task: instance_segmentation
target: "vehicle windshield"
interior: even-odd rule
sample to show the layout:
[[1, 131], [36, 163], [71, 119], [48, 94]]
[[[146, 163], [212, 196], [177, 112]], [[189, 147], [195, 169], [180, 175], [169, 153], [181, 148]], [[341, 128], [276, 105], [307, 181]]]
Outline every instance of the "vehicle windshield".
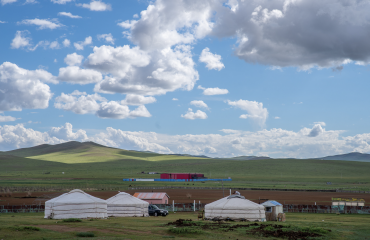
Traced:
[[156, 205], [152, 205], [152, 208], [155, 209], [159, 209]]

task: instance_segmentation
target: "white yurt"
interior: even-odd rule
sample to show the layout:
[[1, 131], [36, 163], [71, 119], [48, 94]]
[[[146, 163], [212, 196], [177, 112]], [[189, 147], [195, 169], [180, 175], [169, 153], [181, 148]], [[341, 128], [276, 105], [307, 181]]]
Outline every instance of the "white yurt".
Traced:
[[228, 219], [237, 220], [258, 221], [265, 221], [265, 211], [263, 206], [246, 199], [242, 196], [238, 195], [231, 195], [206, 205], [205, 206], [205, 219]]
[[107, 202], [104, 200], [90, 195], [79, 189], [76, 189], [69, 192], [45, 202], [45, 218], [59, 219], [76, 218], [107, 218]]
[[148, 209], [149, 203], [124, 192], [119, 192], [118, 194], [108, 199], [107, 198], [108, 209], [107, 207], [108, 216], [123, 217], [135, 217], [133, 216], [140, 217], [147, 217], [149, 216]]

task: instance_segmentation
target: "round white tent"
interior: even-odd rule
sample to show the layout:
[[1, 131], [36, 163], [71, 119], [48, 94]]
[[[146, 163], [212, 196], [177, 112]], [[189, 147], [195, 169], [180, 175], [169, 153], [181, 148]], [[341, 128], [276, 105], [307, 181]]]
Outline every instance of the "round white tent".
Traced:
[[107, 218], [107, 202], [102, 199], [94, 197], [78, 189], [76, 189], [69, 192], [45, 202], [45, 218], [59, 219], [76, 218]]
[[148, 209], [149, 203], [147, 202], [130, 195], [130, 194], [123, 192], [121, 192], [116, 195], [108, 199], [107, 198], [108, 209], [107, 207], [108, 216], [123, 217], [133, 217], [135, 216], [140, 217], [144, 216], [145, 217], [149, 216]]
[[258, 204], [246, 199], [242, 196], [238, 195], [233, 195], [226, 197], [206, 205], [205, 206], [205, 219], [227, 219], [238, 220], [259, 221], [265, 221], [265, 212], [264, 207]]

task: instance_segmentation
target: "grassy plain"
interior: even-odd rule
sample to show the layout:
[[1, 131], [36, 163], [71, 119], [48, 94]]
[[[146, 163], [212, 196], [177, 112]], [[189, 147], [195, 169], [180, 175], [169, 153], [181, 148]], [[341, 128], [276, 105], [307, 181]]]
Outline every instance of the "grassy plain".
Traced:
[[[123, 182], [121, 178], [159, 178], [159, 175], [140, 174], [143, 172], [193, 172], [204, 173], [207, 178], [232, 178], [233, 182], [224, 182], [225, 187], [291, 188], [300, 189], [335, 189], [340, 188], [350, 190], [361, 190], [370, 191], [370, 163], [363, 162], [324, 160], [269, 159], [263, 160], [243, 160], [200, 158], [185, 156], [167, 155], [145, 152], [129, 151], [105, 147], [94, 143], [84, 143], [71, 142], [52, 146], [42, 145], [37, 147], [0, 153], [0, 186], [19, 186], [48, 187], [59, 186], [84, 188], [88, 187], [100, 189], [110, 187], [124, 189], [129, 185], [140, 186], [183, 186], [188, 183], [142, 182]], [[196, 182], [193, 186], [221, 187], [221, 182]], [[331, 185], [326, 184], [331, 181]]]
[[[113, 218], [89, 221], [90, 220], [82, 220], [82, 222], [64, 222], [60, 220], [54, 220], [44, 219], [42, 213], [12, 214], [0, 214], [0, 239], [80, 239], [75, 235], [80, 232], [92, 232], [96, 236], [92, 239], [162, 239], [166, 238], [185, 239], [277, 239], [247, 234], [245, 230], [239, 229], [229, 232], [224, 232], [220, 230], [203, 230], [202, 233], [194, 234], [175, 234], [168, 230], [174, 226], [166, 226], [167, 222], [172, 222], [180, 218], [187, 219], [197, 220], [197, 214], [192, 213], [170, 213], [168, 217], [130, 218]], [[319, 239], [343, 239], [359, 240], [370, 239], [370, 215], [322, 214], [287, 213], [287, 222], [279, 224], [300, 228], [305, 227], [331, 229], [330, 233]], [[38, 231], [26, 229], [31, 226], [41, 229]], [[232, 224], [249, 224], [237, 222]], [[273, 222], [266, 222], [269, 224]]]

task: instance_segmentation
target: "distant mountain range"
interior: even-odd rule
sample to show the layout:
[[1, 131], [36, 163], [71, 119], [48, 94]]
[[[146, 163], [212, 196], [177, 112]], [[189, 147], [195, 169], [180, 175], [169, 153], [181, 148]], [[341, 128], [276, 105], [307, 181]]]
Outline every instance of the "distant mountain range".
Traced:
[[[317, 158], [310, 158], [308, 159], [317, 160], [336, 160], [351, 161], [370, 162], [370, 154], [356, 152], [352, 152], [352, 153], [343, 154], [339, 155], [329, 156]], [[237, 156], [239, 157], [230, 158], [228, 159], [237, 160], [254, 160], [271, 159], [275, 159], [277, 158], [273, 158], [261, 156]], [[303, 159], [291, 158], [282, 158], [285, 159], [294, 159], [301, 160]]]
[[339, 155], [329, 156], [320, 158], [316, 158], [316, 159], [321, 160], [340, 160], [351, 161], [355, 161], [370, 162], [370, 154], [356, 152], [352, 152], [352, 153], [343, 154]]
[[[59, 152], [72, 151], [89, 151], [97, 148], [104, 149], [119, 150], [127, 152], [126, 150], [119, 149], [108, 147], [92, 142], [82, 142], [71, 141], [69, 142], [53, 145], [46, 144], [40, 145], [34, 147], [26, 148], [22, 148], [14, 150], [4, 152], [0, 152], [0, 155], [8, 155], [20, 157], [29, 157]], [[210, 159], [231, 160], [237, 160], [241, 161], [248, 160], [252, 160], [275, 159], [270, 157], [262, 156], [241, 156], [230, 158], [211, 158], [207, 156], [203, 155], [176, 154], [158, 154], [153, 152], [147, 151], [141, 151], [129, 150], [128, 152], [136, 152], [143, 155], [141, 157], [159, 156], [176, 156], [185, 157], [206, 158]], [[351, 161], [370, 162], [370, 154], [355, 152], [350, 153], [316, 158], [309, 158], [315, 160], [338, 160]], [[294, 159], [293, 157], [288, 159]], [[301, 158], [296, 160], [302, 160]]]

